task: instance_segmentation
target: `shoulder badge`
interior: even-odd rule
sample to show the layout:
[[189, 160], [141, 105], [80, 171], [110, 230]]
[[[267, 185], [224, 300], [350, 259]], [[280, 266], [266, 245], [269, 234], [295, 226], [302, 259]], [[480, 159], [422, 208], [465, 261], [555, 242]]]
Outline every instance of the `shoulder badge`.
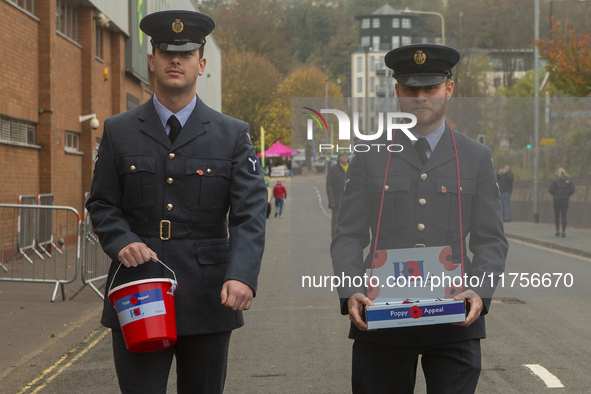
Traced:
[[183, 31], [184, 27], [184, 25], [181, 19], [175, 19], [175, 20], [172, 24], [172, 31], [175, 33], [180, 33]]
[[259, 170], [258, 161], [256, 157], [257, 156], [249, 156], [248, 158], [248, 162], [247, 164], [249, 173], [256, 175], [260, 174], [259, 173]]
[[416, 64], [421, 65], [425, 63], [426, 59], [426, 54], [421, 50], [417, 50], [414, 55], [414, 60]]

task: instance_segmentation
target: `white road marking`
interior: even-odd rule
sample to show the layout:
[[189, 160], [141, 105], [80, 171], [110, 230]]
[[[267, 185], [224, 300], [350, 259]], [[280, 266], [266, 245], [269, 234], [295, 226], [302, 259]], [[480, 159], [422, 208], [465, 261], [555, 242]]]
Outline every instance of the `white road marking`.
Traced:
[[542, 366], [538, 364], [524, 364], [523, 366], [530, 369], [532, 373], [541, 378], [548, 388], [563, 388], [564, 386], [558, 378], [547, 370], [547, 369]]
[[317, 187], [313, 186], [310, 187], [313, 189], [314, 189], [317, 195], [318, 201], [319, 206], [324, 215], [328, 216], [326, 217], [331, 217], [331, 215], [323, 205], [323, 201], [322, 196], [320, 193], [320, 192]]

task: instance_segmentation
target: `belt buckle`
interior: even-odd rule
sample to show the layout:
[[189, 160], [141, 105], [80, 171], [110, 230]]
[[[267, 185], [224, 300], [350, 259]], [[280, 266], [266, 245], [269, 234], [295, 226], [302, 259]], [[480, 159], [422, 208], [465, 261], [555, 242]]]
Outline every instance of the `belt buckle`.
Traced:
[[[161, 220], [160, 222], [159, 229], [160, 239], [163, 240], [169, 240], [171, 237], [171, 222], [168, 220]], [[168, 224], [168, 228], [167, 235], [164, 235], [163, 227], [164, 224]]]
[[418, 248], [422, 248], [426, 247], [426, 245], [422, 243], [418, 243], [413, 247]]

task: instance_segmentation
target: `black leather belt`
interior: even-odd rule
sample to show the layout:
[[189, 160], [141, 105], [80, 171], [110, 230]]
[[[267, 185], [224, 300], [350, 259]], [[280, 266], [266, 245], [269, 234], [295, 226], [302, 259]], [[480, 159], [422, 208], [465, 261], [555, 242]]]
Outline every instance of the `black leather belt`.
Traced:
[[162, 220], [158, 222], [146, 221], [130, 221], [129, 224], [132, 232], [142, 237], [159, 238], [164, 241], [172, 239], [203, 238], [210, 238], [219, 233], [220, 238], [227, 235], [227, 231], [224, 230], [225, 226], [218, 224], [214, 226], [202, 224], [191, 224], [175, 222], [168, 220]]

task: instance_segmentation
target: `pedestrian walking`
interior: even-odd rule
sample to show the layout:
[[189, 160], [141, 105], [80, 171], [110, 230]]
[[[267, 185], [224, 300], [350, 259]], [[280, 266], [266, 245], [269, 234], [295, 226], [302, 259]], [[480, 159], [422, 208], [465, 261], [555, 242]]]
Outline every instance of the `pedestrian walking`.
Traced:
[[326, 191], [328, 198], [328, 206], [331, 210], [331, 240], [335, 235], [341, 196], [348, 167], [348, 154], [343, 151], [339, 153], [337, 164], [331, 166], [328, 172], [326, 180]]
[[497, 180], [500, 191], [502, 205], [503, 211], [503, 221], [507, 222], [511, 221], [511, 210], [510, 203], [512, 190], [513, 186], [514, 176], [510, 169], [510, 165], [506, 165], [500, 169], [497, 176]]
[[179, 393], [222, 393], [225, 381], [228, 351], [231, 332], [244, 324], [242, 311], [249, 309], [255, 293], [264, 245], [267, 195], [264, 179], [246, 123], [226, 116], [206, 106], [195, 93], [197, 80], [205, 71], [206, 62], [203, 53], [206, 37], [215, 27], [213, 19], [202, 13], [187, 11], [161, 11], [144, 16], [139, 27], [151, 40], [153, 50], [148, 59], [150, 70], [154, 75], [153, 95], [149, 101], [134, 109], [106, 120], [95, 166], [90, 196], [86, 204], [94, 229], [105, 252], [112, 260], [106, 283], [113, 283], [114, 273], [118, 271], [115, 285], [164, 275], [162, 265], [150, 260], [162, 259], [176, 274], [178, 286], [174, 294], [178, 340], [173, 346], [155, 352], [133, 353], [126, 348], [117, 313], [106, 296], [101, 323], [112, 330], [113, 355], [120, 388], [122, 393], [165, 393], [170, 369], [174, 356], [177, 364], [177, 389]]
[[285, 187], [281, 181], [277, 181], [277, 182], [273, 190], [273, 194], [275, 199], [275, 217], [282, 217], [283, 208], [285, 200], [287, 197], [287, 191]]
[[548, 190], [553, 197], [553, 206], [555, 218], [555, 236], [565, 238], [565, 230], [567, 222], [566, 218], [570, 196], [575, 192], [575, 186], [569, 178], [567, 173], [562, 167], [557, 170], [556, 177], [551, 183]]
[[[374, 250], [442, 246], [451, 246], [452, 262], [458, 264], [463, 260], [466, 277], [487, 276], [496, 277], [503, 272], [508, 249], [508, 244], [503, 231], [501, 202], [491, 155], [491, 149], [451, 129], [444, 118], [454, 87], [451, 70], [460, 61], [460, 54], [454, 49], [441, 45], [415, 44], [394, 49], [385, 56], [385, 64], [394, 71], [395, 87], [401, 112], [413, 114], [418, 122], [410, 129], [416, 141], [400, 130], [391, 140], [382, 137], [375, 146], [401, 145], [402, 150], [394, 153], [385, 149], [356, 152], [349, 165], [345, 189], [342, 194], [336, 235], [330, 248], [335, 275], [340, 278], [362, 278], [371, 267]], [[369, 331], [363, 317], [365, 307], [372, 305], [362, 281], [339, 288], [342, 314], [348, 314], [351, 321], [349, 337], [354, 339], [352, 361], [352, 393], [413, 393], [419, 354], [426, 380], [428, 393], [475, 393], [481, 369], [481, 355], [480, 340], [485, 337], [484, 315], [489, 312], [494, 286], [468, 287], [453, 298], [465, 300], [469, 311], [464, 322], [458, 323], [381, 329]], [[469, 258], [464, 242], [469, 234], [473, 258]], [[364, 262], [364, 248], [369, 246], [370, 250]]]

